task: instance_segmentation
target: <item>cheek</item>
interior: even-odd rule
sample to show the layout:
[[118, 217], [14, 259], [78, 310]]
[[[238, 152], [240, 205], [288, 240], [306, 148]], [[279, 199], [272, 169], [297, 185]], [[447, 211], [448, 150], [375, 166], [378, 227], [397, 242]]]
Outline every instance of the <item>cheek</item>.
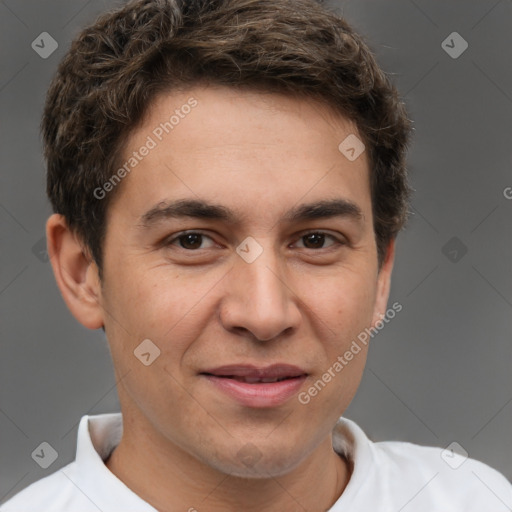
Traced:
[[109, 283], [105, 306], [112, 314], [111, 329], [116, 332], [110, 341], [122, 340], [123, 349], [133, 344], [132, 350], [143, 340], [148, 338], [156, 344], [163, 354], [168, 355], [173, 360], [179, 360], [180, 356], [197, 337], [214, 311], [211, 301], [215, 284], [220, 278], [216, 273], [197, 275], [180, 273], [166, 266], [144, 270], [141, 264], [138, 268], [118, 270], [115, 283]]
[[[360, 331], [371, 324], [376, 291], [376, 282], [371, 279], [372, 274], [369, 269], [357, 272], [344, 269], [339, 272], [331, 271], [331, 275], [320, 279], [308, 279], [306, 288], [301, 286], [302, 292], [300, 298], [315, 315], [324, 326], [329, 328], [332, 335], [337, 335], [336, 344], [350, 336], [357, 335]], [[300, 279], [305, 282], [303, 275]]]

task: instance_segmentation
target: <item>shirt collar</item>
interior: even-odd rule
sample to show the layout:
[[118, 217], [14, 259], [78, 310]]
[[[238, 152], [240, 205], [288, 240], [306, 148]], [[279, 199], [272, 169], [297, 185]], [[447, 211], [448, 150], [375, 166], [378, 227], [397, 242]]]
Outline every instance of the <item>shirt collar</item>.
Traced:
[[101, 510], [123, 510], [123, 512], [158, 512], [153, 507], [139, 497], [109, 470], [104, 462], [120, 441], [122, 434], [122, 413], [111, 413], [91, 416], [87, 415], [82, 417], [78, 430], [76, 461], [77, 472], [73, 475], [72, 482]]
[[[125, 512], [158, 512], [153, 507], [139, 497], [109, 470], [104, 462], [121, 440], [123, 429], [121, 412], [89, 416], [83, 416], [79, 424], [76, 459], [77, 471], [72, 480], [101, 510], [121, 509]], [[350, 479], [342, 495], [332, 510], [337, 510], [337, 506], [346, 506], [353, 502], [357, 493], [361, 490], [361, 482], [368, 481], [373, 467], [374, 454], [372, 450], [371, 442], [359, 426], [351, 420], [341, 417], [337, 422], [332, 433], [333, 450], [345, 457], [349, 464], [351, 472]]]

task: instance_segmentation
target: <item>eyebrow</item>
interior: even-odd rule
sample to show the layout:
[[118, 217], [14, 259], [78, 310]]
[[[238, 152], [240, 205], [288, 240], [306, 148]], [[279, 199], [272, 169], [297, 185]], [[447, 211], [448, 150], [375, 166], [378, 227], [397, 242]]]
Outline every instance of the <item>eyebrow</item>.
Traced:
[[[223, 221], [234, 225], [240, 220], [234, 211], [222, 205], [209, 203], [201, 200], [182, 199], [170, 202], [162, 201], [143, 214], [140, 218], [140, 226], [146, 228], [165, 220], [172, 218], [193, 218]], [[336, 217], [347, 217], [356, 220], [361, 220], [365, 217], [360, 207], [354, 203], [345, 199], [337, 198], [298, 205], [285, 213], [281, 220], [289, 223]]]

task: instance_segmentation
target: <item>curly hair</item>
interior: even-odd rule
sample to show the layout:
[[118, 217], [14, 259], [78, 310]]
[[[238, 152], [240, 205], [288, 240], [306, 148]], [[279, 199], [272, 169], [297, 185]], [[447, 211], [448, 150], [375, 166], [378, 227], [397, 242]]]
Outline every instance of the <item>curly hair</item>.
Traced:
[[107, 207], [120, 186], [101, 201], [92, 192], [107, 181], [118, 165], [128, 136], [140, 125], [152, 102], [161, 93], [187, 89], [201, 83], [260, 90], [316, 99], [355, 123], [366, 148], [370, 164], [370, 181], [375, 234], [379, 265], [383, 260], [388, 245], [406, 222], [410, 189], [407, 183], [405, 156], [412, 128], [403, 103], [389, 78], [379, 67], [368, 45], [343, 19], [315, 0], [134, 0], [119, 8], [101, 15], [94, 23], [81, 31], [60, 63], [48, 90], [41, 126], [47, 171], [47, 192], [54, 211], [64, 216], [70, 229], [78, 235], [101, 271]]

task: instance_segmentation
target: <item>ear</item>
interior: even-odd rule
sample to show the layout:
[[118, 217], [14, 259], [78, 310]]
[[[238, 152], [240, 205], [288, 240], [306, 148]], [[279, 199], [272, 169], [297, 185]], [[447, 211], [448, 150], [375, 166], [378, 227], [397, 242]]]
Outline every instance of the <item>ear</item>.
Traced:
[[64, 217], [59, 214], [53, 214], [48, 220], [46, 226], [46, 233], [48, 248], [48, 253], [56, 280], [58, 286], [65, 302], [73, 315], [81, 324], [90, 329], [98, 329], [104, 325], [101, 292], [101, 284], [97, 266], [75, 234], [71, 232]]
[[395, 255], [395, 239], [392, 239], [389, 243], [387, 248], [385, 257], [379, 272], [377, 279], [377, 293], [374, 308], [372, 326], [374, 326], [377, 321], [382, 319], [386, 311], [391, 285], [391, 277]]

